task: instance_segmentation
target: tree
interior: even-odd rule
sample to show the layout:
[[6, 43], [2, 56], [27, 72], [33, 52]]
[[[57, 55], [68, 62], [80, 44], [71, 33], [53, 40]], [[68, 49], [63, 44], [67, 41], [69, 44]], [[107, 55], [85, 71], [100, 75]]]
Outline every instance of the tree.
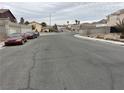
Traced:
[[49, 28], [49, 32], [58, 32], [58, 28], [56, 24], [55, 25]]
[[69, 21], [67, 21], [68, 26], [69, 25]]
[[53, 26], [53, 29], [56, 31], [54, 32], [58, 32], [58, 28], [56, 24]]
[[24, 24], [24, 18], [22, 16], [20, 19], [20, 23], [19, 21], [20, 24]]
[[44, 27], [46, 27], [48, 25], [44, 22], [43, 22], [40, 24]]
[[26, 20], [24, 24], [28, 25], [30, 23], [27, 21]]
[[118, 23], [116, 23], [116, 27], [117, 29], [121, 34], [120, 38], [124, 38], [124, 19], [121, 21], [120, 19]]

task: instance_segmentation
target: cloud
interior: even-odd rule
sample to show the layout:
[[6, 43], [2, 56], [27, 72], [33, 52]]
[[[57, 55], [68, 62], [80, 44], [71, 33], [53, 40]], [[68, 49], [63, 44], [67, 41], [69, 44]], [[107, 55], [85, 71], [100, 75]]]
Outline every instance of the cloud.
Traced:
[[49, 3], [41, 2], [25, 2], [21, 3], [15, 2], [11, 3], [7, 2], [5, 3], [0, 3], [0, 8], [7, 8], [11, 10], [12, 12], [17, 18], [19, 20], [20, 17], [24, 17], [26, 19], [24, 20], [28, 20], [32, 21], [35, 20], [40, 22], [45, 21], [48, 23], [49, 21], [49, 14], [53, 15], [52, 16], [52, 21], [53, 25], [55, 23], [59, 24], [62, 23], [66, 23], [66, 21], [71, 20], [69, 21], [74, 22], [73, 20], [77, 19], [81, 21], [86, 21], [99, 20], [104, 18], [109, 14], [120, 9], [124, 8], [124, 3], [106, 3], [108, 2], [101, 3], [103, 2], [98, 3], [92, 2], [93, 3], [85, 2], [53, 2]]

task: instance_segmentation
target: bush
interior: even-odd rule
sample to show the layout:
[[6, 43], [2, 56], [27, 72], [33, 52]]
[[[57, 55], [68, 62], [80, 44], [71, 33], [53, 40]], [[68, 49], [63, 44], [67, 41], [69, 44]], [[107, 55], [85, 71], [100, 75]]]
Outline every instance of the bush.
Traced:
[[55, 32], [55, 30], [53, 28], [49, 28], [49, 32]]
[[121, 32], [121, 34], [120, 38], [123, 38], [124, 40], [124, 18], [121, 22], [121, 20], [118, 21], [120, 22], [118, 22], [116, 27], [119, 32]]
[[49, 28], [49, 32], [58, 32], [58, 28], [56, 24], [55, 25]]
[[96, 38], [103, 39], [104, 39], [104, 35], [100, 34], [96, 36]]

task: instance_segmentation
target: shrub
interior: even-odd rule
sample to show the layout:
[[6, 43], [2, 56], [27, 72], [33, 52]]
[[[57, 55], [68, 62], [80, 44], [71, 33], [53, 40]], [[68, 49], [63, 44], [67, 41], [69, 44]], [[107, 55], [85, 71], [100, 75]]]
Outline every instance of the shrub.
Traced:
[[121, 32], [121, 34], [120, 38], [124, 38], [124, 19], [121, 21], [120, 19], [118, 23], [115, 24], [117, 24], [116, 27], [119, 32]]

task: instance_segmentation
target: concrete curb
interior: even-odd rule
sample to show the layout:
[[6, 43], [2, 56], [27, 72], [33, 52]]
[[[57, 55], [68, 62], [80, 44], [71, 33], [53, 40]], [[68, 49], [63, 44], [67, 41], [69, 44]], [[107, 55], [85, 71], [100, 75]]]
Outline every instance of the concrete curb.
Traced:
[[4, 45], [4, 42], [1, 42], [0, 44], [0, 48], [1, 50]]
[[115, 41], [106, 40], [94, 38], [83, 36], [82, 36], [78, 34], [74, 35], [74, 37], [75, 37], [84, 39], [96, 41], [100, 41], [104, 42], [109, 43], [120, 45], [123, 45], [124, 47], [124, 43]]

